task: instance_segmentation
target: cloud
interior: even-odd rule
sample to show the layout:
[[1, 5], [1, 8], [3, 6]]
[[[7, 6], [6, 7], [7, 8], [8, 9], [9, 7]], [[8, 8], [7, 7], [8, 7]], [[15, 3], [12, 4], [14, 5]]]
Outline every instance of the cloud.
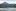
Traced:
[[4, 2], [11, 3], [16, 3], [16, 0], [0, 0], [0, 3]]

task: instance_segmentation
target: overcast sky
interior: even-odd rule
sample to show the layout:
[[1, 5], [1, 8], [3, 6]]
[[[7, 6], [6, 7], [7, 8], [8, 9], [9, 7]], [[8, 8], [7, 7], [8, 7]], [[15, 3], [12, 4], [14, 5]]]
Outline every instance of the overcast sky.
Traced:
[[0, 4], [2, 2], [14, 3], [16, 3], [16, 0], [0, 0]]

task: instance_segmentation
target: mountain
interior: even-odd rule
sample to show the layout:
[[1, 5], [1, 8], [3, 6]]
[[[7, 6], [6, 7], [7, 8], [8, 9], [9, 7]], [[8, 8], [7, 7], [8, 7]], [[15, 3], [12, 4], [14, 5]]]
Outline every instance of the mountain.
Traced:
[[2, 4], [9, 4], [7, 2], [3, 2]]

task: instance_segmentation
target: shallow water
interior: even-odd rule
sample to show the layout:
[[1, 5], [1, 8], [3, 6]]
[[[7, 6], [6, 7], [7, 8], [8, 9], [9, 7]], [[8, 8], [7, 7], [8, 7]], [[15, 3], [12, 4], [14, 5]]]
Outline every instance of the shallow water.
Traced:
[[5, 11], [16, 11], [16, 8], [0, 8], [0, 10]]

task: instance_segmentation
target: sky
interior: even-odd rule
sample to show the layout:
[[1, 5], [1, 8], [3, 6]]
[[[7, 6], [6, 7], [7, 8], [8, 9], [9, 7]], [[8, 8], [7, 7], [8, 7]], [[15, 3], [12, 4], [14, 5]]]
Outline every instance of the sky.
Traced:
[[0, 3], [6, 2], [9, 3], [16, 3], [16, 0], [0, 0]]

